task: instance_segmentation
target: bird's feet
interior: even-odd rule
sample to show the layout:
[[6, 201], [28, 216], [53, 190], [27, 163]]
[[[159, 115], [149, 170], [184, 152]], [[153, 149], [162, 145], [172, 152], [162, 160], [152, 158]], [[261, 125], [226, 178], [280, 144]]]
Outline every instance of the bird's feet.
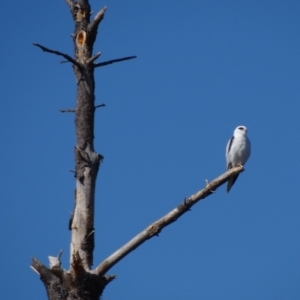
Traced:
[[[208, 188], [209, 184], [208, 180], [206, 178], [205, 180], [206, 184], [206, 188]], [[215, 193], [216, 191], [210, 188], [209, 189], [211, 193]]]

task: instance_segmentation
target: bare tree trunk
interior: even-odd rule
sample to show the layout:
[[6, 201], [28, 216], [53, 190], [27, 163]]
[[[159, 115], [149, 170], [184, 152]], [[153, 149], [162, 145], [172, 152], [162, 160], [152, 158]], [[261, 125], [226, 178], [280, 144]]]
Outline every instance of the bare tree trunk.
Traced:
[[206, 184], [205, 188], [199, 191], [183, 201], [180, 205], [163, 217], [149, 226], [92, 270], [94, 245], [94, 209], [96, 180], [99, 167], [103, 156], [94, 151], [94, 114], [97, 107], [106, 106], [103, 104], [95, 105], [95, 89], [94, 72], [95, 68], [134, 58], [135, 56], [121, 58], [99, 63], [94, 62], [100, 57], [101, 51], [93, 56], [93, 47], [97, 34], [98, 27], [104, 16], [106, 7], [99, 11], [92, 20], [90, 20], [91, 10], [88, 0], [66, 0], [72, 14], [75, 26], [73, 37], [75, 53], [74, 58], [62, 52], [49, 49], [37, 43], [33, 44], [46, 52], [61, 56], [73, 65], [75, 75], [77, 83], [77, 95], [76, 108], [61, 110], [63, 112], [75, 112], [76, 135], [75, 160], [75, 175], [76, 179], [75, 206], [69, 226], [71, 233], [71, 241], [70, 266], [69, 271], [62, 269], [60, 259], [61, 253], [56, 257], [49, 257], [50, 263], [49, 269], [36, 259], [32, 259], [32, 269], [38, 273], [46, 288], [49, 300], [63, 299], [67, 300], [75, 299], [98, 300], [102, 294], [105, 286], [116, 277], [106, 274], [115, 264], [147, 240], [157, 235], [162, 229], [175, 221], [190, 209], [194, 204], [212, 194], [231, 177], [243, 172], [243, 167], [233, 168], [211, 182]]
[[[75, 206], [73, 214], [70, 221], [71, 239], [70, 270], [66, 271], [61, 268], [60, 257], [54, 258], [50, 256], [50, 270], [33, 258], [32, 268], [39, 273], [46, 287], [49, 299], [99, 299], [106, 284], [114, 278], [114, 276], [103, 277], [90, 273], [93, 262], [94, 238], [94, 213], [95, 187], [98, 170], [103, 157], [94, 151], [94, 136], [95, 90], [94, 71], [96, 67], [115, 62], [111, 61], [98, 64], [94, 64], [95, 60], [102, 54], [99, 52], [93, 56], [93, 47], [96, 37], [98, 27], [104, 16], [106, 7], [99, 11], [94, 18], [90, 21], [91, 10], [88, 0], [79, 0], [76, 2], [72, 0], [66, 0], [72, 14], [75, 26], [73, 37], [75, 53], [73, 59], [68, 55], [58, 51], [52, 50], [38, 44], [34, 44], [39, 47], [44, 51], [62, 56], [73, 65], [75, 75], [77, 84], [77, 94], [76, 109], [67, 111], [75, 112], [76, 136], [77, 144], [75, 148], [75, 175], [76, 179]], [[135, 57], [133, 57], [116, 60], [119, 61]]]

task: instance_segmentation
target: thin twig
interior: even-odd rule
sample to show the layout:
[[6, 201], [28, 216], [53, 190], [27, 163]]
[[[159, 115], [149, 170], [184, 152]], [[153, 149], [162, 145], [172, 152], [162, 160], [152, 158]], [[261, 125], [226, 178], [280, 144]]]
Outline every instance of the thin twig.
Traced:
[[87, 65], [94, 62], [95, 60], [99, 58], [102, 52], [98, 52], [98, 53], [88, 59], [86, 62]]
[[66, 2], [70, 8], [72, 10], [73, 10], [74, 4], [73, 0], [66, 0]]
[[130, 57], [118, 58], [120, 59], [115, 59], [100, 63], [94, 64], [94, 66], [95, 68], [104, 66], [118, 62], [119, 62], [127, 60], [134, 59], [138, 56], [128, 56]]
[[63, 252], [63, 250], [62, 248], [58, 254], [57, 259], [59, 259], [59, 261]]
[[76, 111], [76, 109], [62, 109], [59, 111], [63, 113], [70, 112], [75, 113]]
[[82, 67], [80, 63], [79, 63], [74, 59], [68, 55], [59, 51], [53, 50], [52, 50], [41, 45], [37, 43], [34, 43], [32, 44], [38, 47], [44, 51], [45, 52], [51, 53], [56, 55], [64, 57], [65, 59], [75, 65], [80, 69], [82, 69]]
[[101, 107], [105, 107], [107, 105], [103, 103], [104, 104], [96, 105], [94, 108], [96, 109]]
[[243, 167], [239, 166], [231, 169], [206, 185], [206, 187], [187, 198], [178, 206], [167, 214], [158, 220], [153, 223], [127, 243], [103, 261], [93, 272], [94, 273], [100, 276], [102, 276], [118, 262], [146, 241], [153, 237], [158, 235], [161, 231], [165, 227], [174, 222], [185, 213], [190, 210], [191, 207], [199, 201], [214, 193], [218, 187], [227, 182], [229, 178], [238, 174], [244, 171]]

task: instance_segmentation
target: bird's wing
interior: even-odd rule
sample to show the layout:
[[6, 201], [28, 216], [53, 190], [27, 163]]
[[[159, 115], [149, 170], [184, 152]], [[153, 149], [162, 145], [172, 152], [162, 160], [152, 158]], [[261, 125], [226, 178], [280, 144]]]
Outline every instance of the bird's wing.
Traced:
[[[233, 165], [232, 157], [232, 153], [234, 146], [233, 148], [234, 140], [234, 136], [232, 136], [232, 137], [228, 142], [226, 149], [226, 154], [227, 170], [231, 169]], [[228, 193], [234, 184], [237, 179], [239, 175], [237, 175], [230, 178], [229, 179], [227, 183], [227, 193]]]
[[227, 170], [231, 169], [232, 167], [232, 162], [230, 161], [231, 155], [230, 156], [230, 151], [232, 148], [232, 147], [234, 140], [234, 136], [232, 136], [230, 140], [228, 142], [226, 148], [226, 156]]

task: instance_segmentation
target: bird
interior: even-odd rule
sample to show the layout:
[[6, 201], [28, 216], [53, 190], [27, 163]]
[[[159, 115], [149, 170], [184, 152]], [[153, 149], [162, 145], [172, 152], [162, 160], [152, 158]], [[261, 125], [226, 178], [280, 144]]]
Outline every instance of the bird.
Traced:
[[[247, 126], [238, 126], [234, 131], [233, 135], [227, 144], [226, 149], [226, 158], [227, 170], [237, 166], [244, 166], [250, 156], [251, 150], [251, 143], [247, 136]], [[227, 186], [227, 193], [228, 193], [237, 179], [239, 174], [228, 179]]]

